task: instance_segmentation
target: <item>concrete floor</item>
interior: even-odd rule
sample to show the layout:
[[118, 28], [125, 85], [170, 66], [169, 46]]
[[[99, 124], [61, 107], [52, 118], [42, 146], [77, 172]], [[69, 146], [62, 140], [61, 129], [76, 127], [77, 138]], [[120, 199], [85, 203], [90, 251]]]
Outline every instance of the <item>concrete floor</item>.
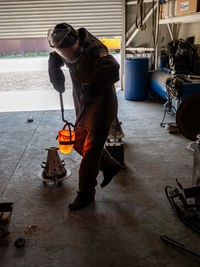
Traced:
[[[11, 241], [9, 246], [0, 247], [0, 266], [19, 267], [39, 266], [46, 267], [62, 266], [77, 267], [117, 267], [132, 266], [137, 267], [172, 266], [191, 267], [200, 266], [200, 260], [162, 242], [159, 237], [162, 233], [179, 241], [192, 250], [200, 251], [199, 237], [183, 224], [173, 212], [166, 198], [164, 191], [165, 185], [175, 185], [175, 180], [177, 176], [185, 186], [191, 185], [193, 153], [185, 148], [189, 141], [180, 135], [171, 135], [164, 129], [159, 126], [163, 114], [162, 103], [149, 100], [137, 102], [124, 100], [121, 90], [118, 94], [119, 104], [119, 118], [123, 123], [123, 128], [126, 135], [124, 139], [125, 147], [125, 161], [128, 169], [122, 170], [111, 183], [104, 190], [97, 186], [96, 203], [78, 212], [70, 212], [67, 207], [76, 195], [78, 181], [77, 176], [80, 158], [75, 152], [61, 157], [72, 171], [70, 178], [64, 181], [61, 187], [52, 184], [45, 187], [37, 177], [41, 170], [40, 163], [46, 160], [47, 152], [45, 148], [57, 146], [56, 137], [63, 124], [61, 120], [60, 111], [44, 111], [0, 113], [0, 151], [1, 155], [0, 164], [0, 201], [14, 201], [14, 209], [10, 223]], [[25, 248], [17, 249], [13, 247], [14, 240], [20, 237], [25, 237], [27, 241]], [[66, 110], [65, 115], [69, 120], [74, 121], [74, 110]], [[26, 123], [27, 118], [33, 115], [34, 123]], [[99, 174], [98, 181], [102, 180], [103, 175]]]

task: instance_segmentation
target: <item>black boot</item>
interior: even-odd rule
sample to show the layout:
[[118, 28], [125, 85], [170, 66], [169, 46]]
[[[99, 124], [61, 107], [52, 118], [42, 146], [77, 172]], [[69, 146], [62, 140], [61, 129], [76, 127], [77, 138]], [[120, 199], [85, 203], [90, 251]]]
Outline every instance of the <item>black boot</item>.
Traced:
[[91, 203], [94, 202], [95, 198], [93, 193], [79, 192], [76, 193], [78, 194], [73, 203], [69, 204], [69, 206], [68, 206], [70, 210], [79, 210], [87, 206]]
[[121, 168], [121, 164], [117, 162], [116, 162], [114, 166], [113, 164], [113, 167], [108, 170], [104, 170], [103, 172], [104, 178], [103, 182], [101, 183], [101, 187], [104, 187], [109, 184], [114, 176], [118, 173]]

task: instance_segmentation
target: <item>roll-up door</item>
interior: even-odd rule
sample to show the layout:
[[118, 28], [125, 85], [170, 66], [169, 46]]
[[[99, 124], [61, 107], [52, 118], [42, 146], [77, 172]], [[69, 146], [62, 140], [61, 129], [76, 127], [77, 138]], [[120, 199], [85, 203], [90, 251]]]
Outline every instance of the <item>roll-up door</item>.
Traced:
[[4, 1], [0, 0], [0, 39], [19, 39], [42, 38], [46, 38], [47, 30], [54, 27], [56, 23], [67, 22], [76, 28], [85, 27], [92, 33], [97, 36], [116, 35], [121, 35], [122, 29], [122, 0], [85, 0], [18, 0], [10, 0]]

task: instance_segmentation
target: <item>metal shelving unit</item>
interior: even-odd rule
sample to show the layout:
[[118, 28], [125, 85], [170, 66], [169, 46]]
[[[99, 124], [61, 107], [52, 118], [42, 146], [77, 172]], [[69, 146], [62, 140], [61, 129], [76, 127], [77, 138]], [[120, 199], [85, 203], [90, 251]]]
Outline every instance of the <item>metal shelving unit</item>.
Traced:
[[[167, 18], [163, 19], [159, 19], [159, 11], [160, 1], [158, 0], [154, 0], [154, 7], [148, 10], [145, 17], [142, 22], [146, 23], [155, 11], [156, 21], [156, 34], [155, 32], [157, 42], [155, 46], [156, 47], [131, 47], [130, 45], [131, 43], [139, 32], [134, 22], [133, 23], [130, 28], [126, 31], [126, 24], [125, 20], [126, 14], [126, 10], [129, 6], [138, 4], [137, 3], [137, 1], [132, 1], [124, 0], [122, 1], [123, 5], [123, 16], [122, 14], [123, 22], [123, 26], [122, 49], [122, 66], [124, 66], [124, 59], [126, 54], [126, 50], [128, 52], [135, 52], [133, 51], [142, 52], [150, 52], [155, 53], [155, 69], [157, 69], [158, 65], [158, 58], [160, 54], [160, 30], [160, 25], [166, 25], [168, 29], [171, 39], [172, 40], [176, 39], [175, 38], [176, 33], [177, 29], [177, 24], [200, 22], [200, 12], [187, 15], [172, 17]], [[144, 3], [149, 3], [153, 2], [153, 0], [144, 0]], [[124, 73], [124, 67], [122, 67], [122, 77]]]
[[[159, 19], [158, 22], [159, 25], [163, 25], [166, 24], [172, 41], [173, 39], [174, 41], [174, 35], [172, 29], [170, 25], [172, 25], [172, 27], [175, 27], [175, 25], [181, 23], [181, 24], [186, 23], [190, 23], [199, 22], [200, 20], [200, 12], [196, 12], [191, 14], [179, 16], [162, 19]], [[157, 55], [159, 55], [160, 51], [159, 52], [158, 50]]]
[[195, 13], [187, 15], [180, 16], [174, 17], [163, 19], [161, 19], [159, 20], [159, 24], [163, 24], [178, 23], [188, 23], [199, 22], [200, 20], [200, 12], [196, 12], [198, 13]]
[[[154, 47], [133, 47], [132, 48], [131, 43], [140, 31], [141, 30], [137, 29], [135, 21], [133, 23], [127, 31], [126, 30], [126, 22], [125, 17], [126, 19], [126, 13], [128, 6], [135, 5], [137, 4], [137, 1], [132, 1], [124, 0], [122, 1], [123, 5], [123, 8], [124, 12], [122, 16], [124, 22], [123, 24], [124, 34], [122, 38], [122, 46], [121, 53], [122, 58], [121, 62], [123, 67], [122, 67], [121, 71], [122, 79], [122, 83], [123, 85], [124, 65], [124, 61], [126, 54], [126, 52], [136, 52], [136, 51], [141, 53], [144, 52], [153, 52], [157, 55], [158, 48], [157, 45]], [[145, 17], [143, 18], [142, 23], [146, 23], [151, 17], [153, 13], [156, 15], [156, 31], [155, 35], [157, 40], [158, 36], [158, 17], [159, 11], [158, 13], [159, 0], [144, 0], [144, 3], [150, 3], [154, 2], [154, 5], [148, 9], [148, 10]], [[157, 56], [154, 58], [157, 59]]]

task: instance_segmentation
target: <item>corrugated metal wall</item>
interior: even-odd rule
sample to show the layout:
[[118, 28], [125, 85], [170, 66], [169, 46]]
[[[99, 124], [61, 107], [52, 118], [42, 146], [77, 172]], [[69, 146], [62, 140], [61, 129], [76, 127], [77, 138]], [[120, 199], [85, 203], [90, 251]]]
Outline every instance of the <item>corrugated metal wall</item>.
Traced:
[[41, 38], [45, 38], [49, 28], [53, 28], [57, 23], [66, 22], [70, 24], [76, 28], [83, 27], [87, 28], [92, 33], [97, 36], [114, 35], [121, 35], [122, 31], [122, 0], [85, 0], [30, 0], [10, 0], [4, 1], [0, 0], [0, 39], [20, 39]]

